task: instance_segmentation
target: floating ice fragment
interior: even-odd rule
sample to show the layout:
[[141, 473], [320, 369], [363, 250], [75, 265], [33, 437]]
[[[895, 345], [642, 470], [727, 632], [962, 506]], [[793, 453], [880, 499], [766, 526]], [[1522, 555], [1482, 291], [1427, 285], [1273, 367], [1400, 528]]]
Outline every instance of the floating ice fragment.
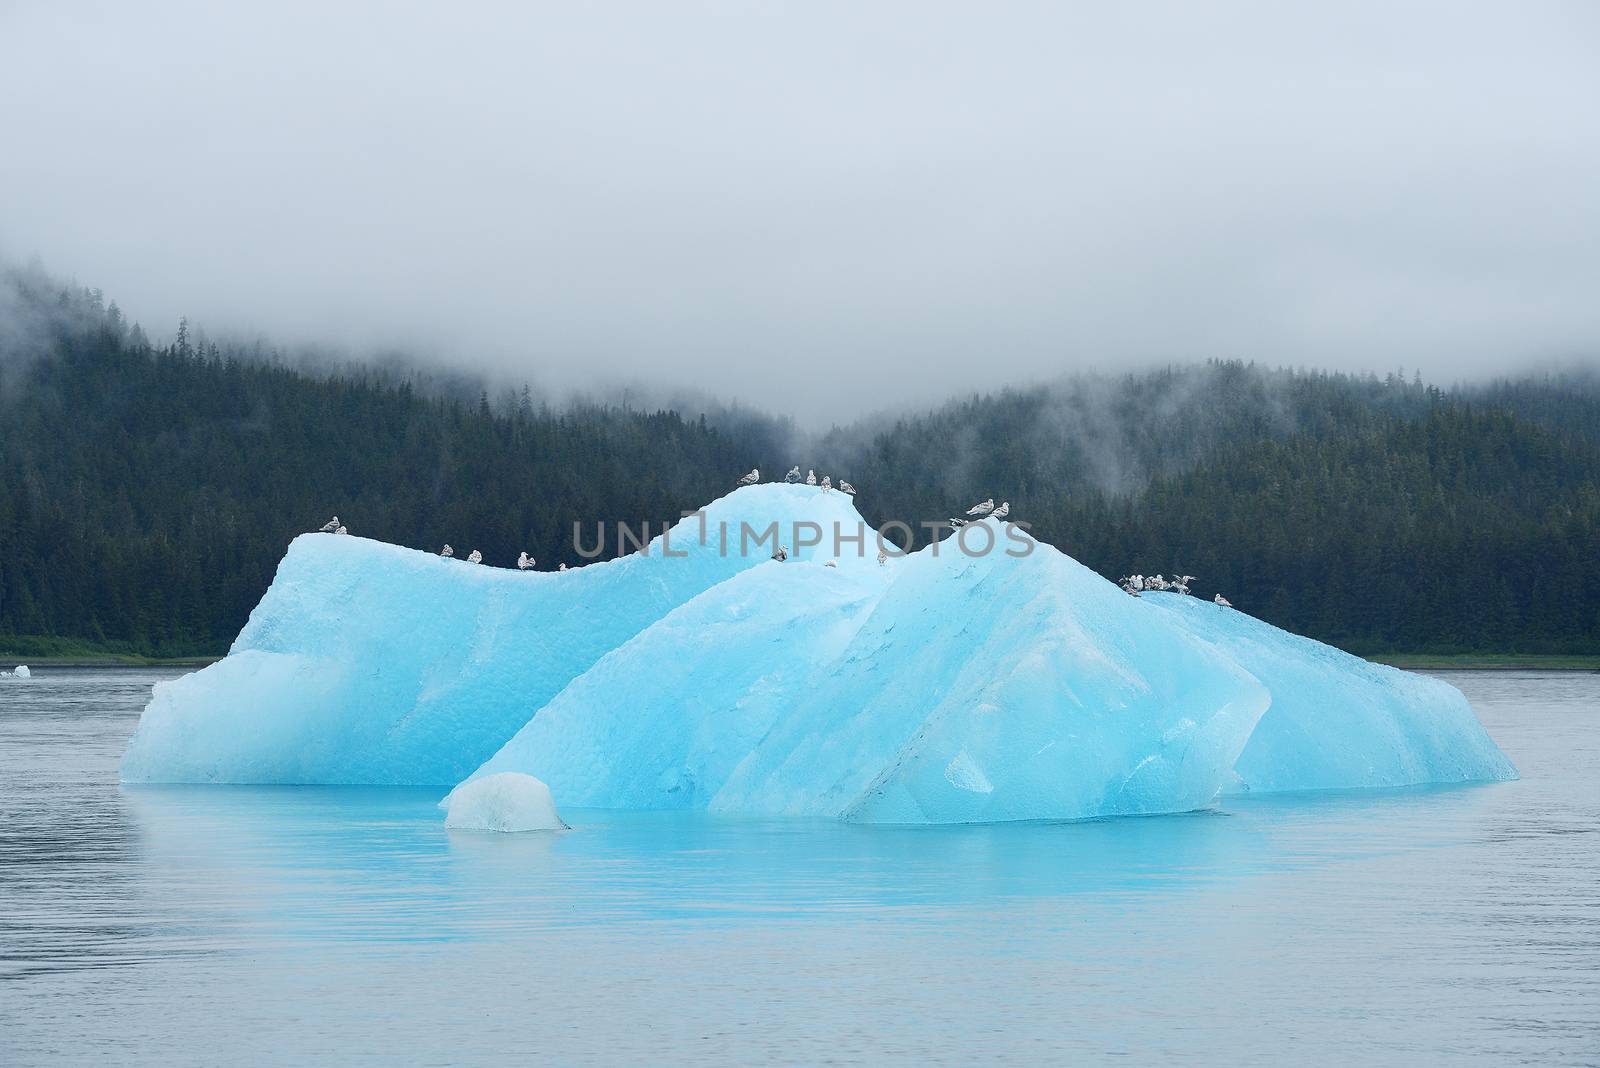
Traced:
[[505, 772], [477, 779], [458, 787], [441, 803], [447, 810], [445, 824], [446, 828], [513, 832], [569, 829], [560, 818], [550, 791], [544, 782], [529, 775], [513, 772]]

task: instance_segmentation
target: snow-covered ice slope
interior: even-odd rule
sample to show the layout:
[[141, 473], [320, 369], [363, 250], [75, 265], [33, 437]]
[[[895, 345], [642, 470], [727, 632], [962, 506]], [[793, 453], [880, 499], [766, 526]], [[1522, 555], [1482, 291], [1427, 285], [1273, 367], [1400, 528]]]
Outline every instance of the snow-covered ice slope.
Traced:
[[[491, 755], [572, 679], [604, 655], [693, 596], [770, 557], [772, 545], [741, 540], [740, 521], [749, 522], [758, 535], [773, 521], [788, 535], [797, 521], [854, 528], [862, 521], [846, 495], [773, 483], [744, 489], [706, 506], [705, 521], [686, 519], [669, 536], [670, 560], [658, 535], [647, 552], [558, 573], [492, 568], [354, 537], [314, 534], [294, 539], [268, 591], [224, 660], [201, 671], [157, 686], [123, 761], [123, 780], [158, 782], [455, 784]], [[800, 558], [817, 557], [827, 545], [798, 552]]]
[[813, 565], [768, 564], [702, 594], [601, 661], [575, 681], [481, 769], [482, 775], [516, 769], [546, 780], [563, 804], [837, 816], [871, 822], [922, 823], [1077, 817], [1190, 810], [1214, 800], [1268, 699], [1253, 677], [1048, 545], [1014, 558], [998, 533], [994, 553], [967, 557], [952, 540], [877, 570], [851, 574]]
[[1280, 629], [1244, 613], [1192, 597], [1153, 592], [1140, 600], [1175, 619], [1263, 681], [1273, 700], [1235, 766], [1238, 779], [1229, 789], [1250, 792], [1391, 787], [1435, 783], [1515, 779], [1516, 771], [1483, 729], [1462, 693], [1441, 680], [1369, 662], [1313, 640]]

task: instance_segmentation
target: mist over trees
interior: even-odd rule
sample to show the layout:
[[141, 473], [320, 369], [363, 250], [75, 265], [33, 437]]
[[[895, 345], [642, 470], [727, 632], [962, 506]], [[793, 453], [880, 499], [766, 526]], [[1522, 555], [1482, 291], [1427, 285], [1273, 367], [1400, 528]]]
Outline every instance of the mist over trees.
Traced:
[[750, 409], [718, 408], [692, 416], [625, 403], [548, 403], [526, 391], [474, 392], [471, 381], [433, 379], [410, 368], [350, 365], [314, 372], [255, 349], [217, 346], [184, 325], [171, 345], [155, 346], [99, 294], [13, 270], [0, 288], [0, 649], [47, 649], [54, 638], [159, 656], [224, 651], [267, 585], [288, 541], [337, 512], [356, 534], [435, 551], [445, 541], [506, 567], [525, 549], [545, 568], [583, 563], [572, 546], [572, 523], [661, 523], [727, 492], [738, 474], [758, 465], [769, 479], [797, 464], [852, 481], [868, 521], [941, 519], [988, 495], [1012, 501], [1012, 517], [1108, 578], [1131, 571], [1197, 574], [1196, 592], [1221, 591], [1242, 610], [1358, 652], [1591, 652], [1600, 647], [1600, 592], [1586, 573], [1600, 557], [1600, 389], [1591, 375], [1537, 376], [1444, 390], [1398, 373], [1382, 377], [1273, 370], [1227, 361], [1126, 376], [1089, 377], [956, 400], [928, 413], [875, 419], [812, 438]]

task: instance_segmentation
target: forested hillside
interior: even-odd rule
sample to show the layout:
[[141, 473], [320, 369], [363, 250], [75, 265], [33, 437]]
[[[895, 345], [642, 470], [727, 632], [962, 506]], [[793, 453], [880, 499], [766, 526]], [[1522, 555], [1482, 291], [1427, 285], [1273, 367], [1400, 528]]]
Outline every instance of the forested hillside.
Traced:
[[485, 401], [469, 403], [419, 393], [412, 385], [371, 376], [315, 377], [179, 342], [153, 350], [87, 293], [53, 294], [47, 341], [38, 358], [13, 364], [0, 399], [0, 648], [10, 635], [64, 635], [160, 656], [224, 651], [266, 587], [289, 539], [338, 512], [356, 534], [434, 550], [446, 540], [504, 565], [527, 549], [547, 567], [580, 562], [571, 548], [573, 521], [661, 520], [723, 492], [749, 463], [744, 448], [698, 420], [596, 407], [554, 411], [527, 403], [496, 415]]
[[973, 398], [871, 435], [835, 434], [836, 465], [875, 490], [862, 504], [869, 519], [925, 511], [936, 502], [1005, 496], [1034, 532], [1110, 578], [1131, 572], [1193, 573], [1197, 591], [1223, 591], [1236, 605], [1275, 623], [1360, 652], [1520, 652], [1593, 654], [1600, 650], [1600, 591], [1588, 576], [1600, 559], [1600, 390], [1590, 376], [1543, 377], [1447, 391], [1414, 380], [1275, 371], [1224, 363]]
[[795, 440], [785, 424], [749, 415], [693, 417], [599, 405], [550, 407], [529, 396], [472, 400], [373, 370], [311, 374], [188, 338], [155, 348], [97, 295], [15, 274], [7, 280], [0, 357], [0, 649], [46, 648], [45, 636], [159, 656], [223, 651], [266, 586], [288, 540], [337, 511], [354, 533], [433, 550], [446, 540], [505, 566], [526, 548], [546, 567], [580, 562], [571, 544], [573, 521], [660, 521], [721, 494], [753, 464], [773, 478], [796, 463], [852, 480], [869, 521], [939, 519], [986, 495], [1011, 500], [1013, 518], [1110, 578], [1131, 570], [1196, 573], [1198, 591], [1223, 590], [1240, 609], [1360, 652], [1594, 652], [1600, 648], [1600, 594], [1588, 573], [1600, 556], [1600, 391], [1590, 377], [1532, 378], [1445, 391], [1395, 374], [1384, 379], [1212, 364], [1116, 378], [1088, 378], [962, 400], [920, 416], [873, 420], [808, 441]]

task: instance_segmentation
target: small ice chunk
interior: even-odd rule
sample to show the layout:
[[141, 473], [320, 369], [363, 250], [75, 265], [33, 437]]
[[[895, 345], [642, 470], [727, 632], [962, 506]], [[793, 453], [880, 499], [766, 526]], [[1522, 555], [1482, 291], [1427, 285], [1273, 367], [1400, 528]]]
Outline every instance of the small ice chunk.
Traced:
[[18, 665], [13, 672], [14, 677], [26, 679], [31, 677], [31, 672], [27, 665]]
[[530, 775], [514, 772], [504, 772], [483, 777], [458, 786], [446, 799], [447, 812], [445, 826], [452, 829], [470, 829], [509, 832], [568, 829], [560, 818], [550, 791], [545, 783]]

